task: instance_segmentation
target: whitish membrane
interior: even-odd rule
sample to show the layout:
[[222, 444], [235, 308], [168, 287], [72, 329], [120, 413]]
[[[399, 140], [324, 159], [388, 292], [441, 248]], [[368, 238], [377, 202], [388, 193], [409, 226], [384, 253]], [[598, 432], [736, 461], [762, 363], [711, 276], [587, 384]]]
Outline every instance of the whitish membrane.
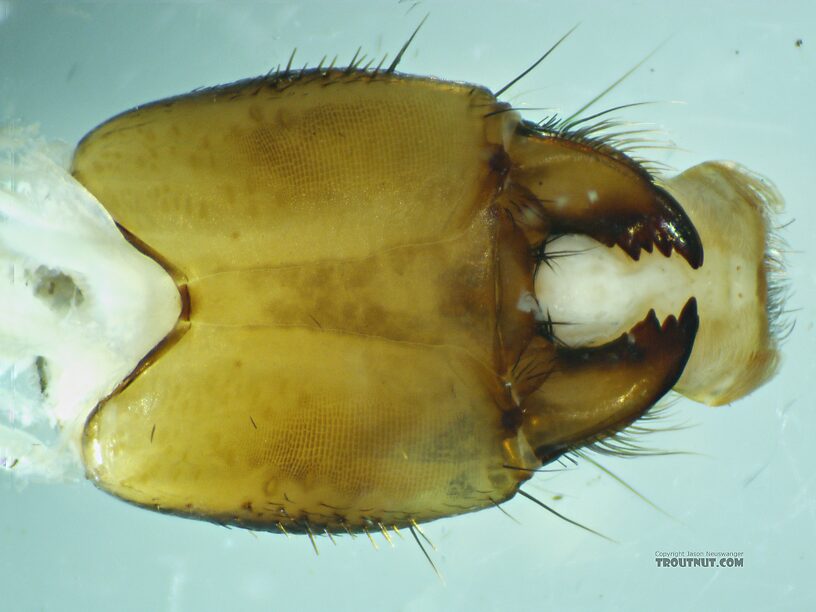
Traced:
[[0, 365], [0, 467], [23, 477], [50, 480], [72, 480], [83, 476], [78, 445], [86, 416], [174, 326], [180, 312], [180, 298], [172, 280], [162, 267], [127, 243], [102, 205], [71, 176], [69, 169], [71, 148], [63, 143], [49, 143], [38, 137], [34, 127], [0, 127]]

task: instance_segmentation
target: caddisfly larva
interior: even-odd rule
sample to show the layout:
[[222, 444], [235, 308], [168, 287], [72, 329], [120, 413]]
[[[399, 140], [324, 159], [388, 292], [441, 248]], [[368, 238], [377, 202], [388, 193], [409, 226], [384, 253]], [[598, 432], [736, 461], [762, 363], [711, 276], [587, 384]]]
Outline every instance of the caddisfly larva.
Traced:
[[[25, 130], [3, 132], [4, 186], [0, 196], [0, 256], [4, 262], [1, 397], [7, 422], [0, 430], [0, 465], [18, 473], [56, 478], [84, 472], [97, 486], [127, 501], [154, 510], [255, 529], [316, 534], [395, 529], [496, 505], [516, 494], [536, 469], [563, 455], [614, 436], [641, 417], [670, 389], [712, 405], [746, 395], [772, 373], [777, 359], [772, 317], [776, 308], [767, 278], [774, 268], [768, 214], [782, 202], [770, 183], [733, 163], [707, 162], [672, 178], [658, 178], [599, 133], [601, 126], [569, 121], [530, 122], [484, 87], [398, 73], [394, 63], [292, 69], [147, 104], [113, 118], [91, 131], [71, 154], [56, 152]], [[554, 250], [587, 252], [543, 266]], [[46, 440], [30, 429], [45, 421], [59, 432]]]

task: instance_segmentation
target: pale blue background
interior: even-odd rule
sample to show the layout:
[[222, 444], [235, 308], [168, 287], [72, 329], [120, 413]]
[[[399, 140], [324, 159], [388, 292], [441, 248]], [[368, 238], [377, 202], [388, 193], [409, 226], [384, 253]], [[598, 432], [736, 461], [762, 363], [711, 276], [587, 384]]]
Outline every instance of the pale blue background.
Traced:
[[[747, 399], [717, 410], [680, 401], [671, 423], [689, 422], [694, 428], [647, 437], [645, 445], [697, 453], [683, 456], [600, 460], [675, 517], [663, 516], [590, 465], [539, 477], [526, 487], [561, 511], [618, 540], [616, 545], [560, 522], [522, 498], [506, 505], [520, 525], [495, 510], [438, 522], [425, 529], [439, 548], [434, 557], [447, 582], [442, 586], [411, 541], [397, 541], [394, 550], [378, 536], [378, 551], [364, 538], [321, 543], [317, 558], [307, 539], [230, 530], [138, 510], [97, 491], [90, 485], [21, 487], [0, 477], [0, 610], [525, 610], [580, 609], [621, 610], [812, 609], [816, 602], [813, 573], [816, 512], [814, 489], [814, 284], [814, 186], [816, 13], [811, 2], [685, 1], [417, 2], [248, 2], [136, 1], [50, 2], [0, 0], [0, 117], [41, 123], [43, 134], [73, 142], [105, 118], [141, 102], [265, 72], [298, 49], [297, 61], [316, 64], [325, 53], [348, 60], [359, 45], [376, 55], [397, 50], [426, 12], [432, 15], [401, 64], [401, 70], [501, 87], [576, 23], [582, 25], [555, 55], [504, 96], [517, 105], [575, 109], [663, 42], [662, 48], [605, 103], [683, 100], [631, 110], [627, 118], [658, 122], [681, 149], [655, 155], [680, 169], [709, 158], [735, 159], [773, 178], [788, 200], [789, 269], [797, 327], [784, 346], [785, 360], [779, 377]], [[744, 552], [745, 567], [732, 569], [657, 569], [653, 558], [657, 550], [734, 550]]]

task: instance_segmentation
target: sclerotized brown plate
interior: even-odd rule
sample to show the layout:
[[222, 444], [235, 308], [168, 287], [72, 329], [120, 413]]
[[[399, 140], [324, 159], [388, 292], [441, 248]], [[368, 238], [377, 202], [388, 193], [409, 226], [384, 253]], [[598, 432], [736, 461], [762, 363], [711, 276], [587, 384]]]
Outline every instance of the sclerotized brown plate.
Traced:
[[[72, 173], [106, 207], [133, 245], [160, 262], [176, 281], [184, 308], [175, 328], [89, 417], [82, 442], [88, 476], [103, 489], [144, 507], [240, 526], [297, 531], [359, 531], [375, 526], [399, 527], [491, 506], [514, 495], [533, 470], [569, 451], [611, 436], [637, 419], [677, 383], [690, 356], [699, 322], [696, 293], [662, 323], [647, 310], [621, 335], [587, 346], [567, 346], [557, 340], [535, 282], [551, 238], [580, 233], [623, 249], [634, 260], [654, 248], [690, 274], [703, 265], [703, 238], [720, 220], [699, 231], [672, 194], [639, 165], [603, 142], [529, 123], [482, 87], [354, 68], [279, 73], [149, 104], [115, 117], [88, 134], [76, 150]], [[765, 285], [747, 297], [767, 332], [752, 355], [768, 349]], [[764, 224], [760, 224], [754, 277], [763, 275]], [[690, 383], [688, 395], [706, 391]]]

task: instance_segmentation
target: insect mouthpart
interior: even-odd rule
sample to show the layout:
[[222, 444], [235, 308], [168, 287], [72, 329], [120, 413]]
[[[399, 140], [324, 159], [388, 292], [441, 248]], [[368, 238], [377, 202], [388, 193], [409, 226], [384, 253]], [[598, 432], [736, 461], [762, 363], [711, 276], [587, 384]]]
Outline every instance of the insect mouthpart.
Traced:
[[660, 319], [680, 311], [692, 296], [697, 300], [701, 323], [694, 350], [676, 389], [691, 398], [711, 404], [729, 403], [765, 381], [776, 365], [774, 326], [774, 278], [777, 268], [768, 216], [781, 206], [781, 198], [769, 182], [734, 164], [708, 161], [662, 183], [661, 188], [676, 199], [706, 250], [705, 264], [693, 266], [694, 258], [672, 256], [655, 240], [659, 252], [633, 253], [627, 248], [607, 248], [610, 240], [597, 240], [595, 236], [563, 234], [548, 240], [541, 252], [541, 263], [536, 274], [536, 295], [558, 341], [569, 346], [597, 345], [626, 332], [642, 318], [643, 313], [654, 310]]

